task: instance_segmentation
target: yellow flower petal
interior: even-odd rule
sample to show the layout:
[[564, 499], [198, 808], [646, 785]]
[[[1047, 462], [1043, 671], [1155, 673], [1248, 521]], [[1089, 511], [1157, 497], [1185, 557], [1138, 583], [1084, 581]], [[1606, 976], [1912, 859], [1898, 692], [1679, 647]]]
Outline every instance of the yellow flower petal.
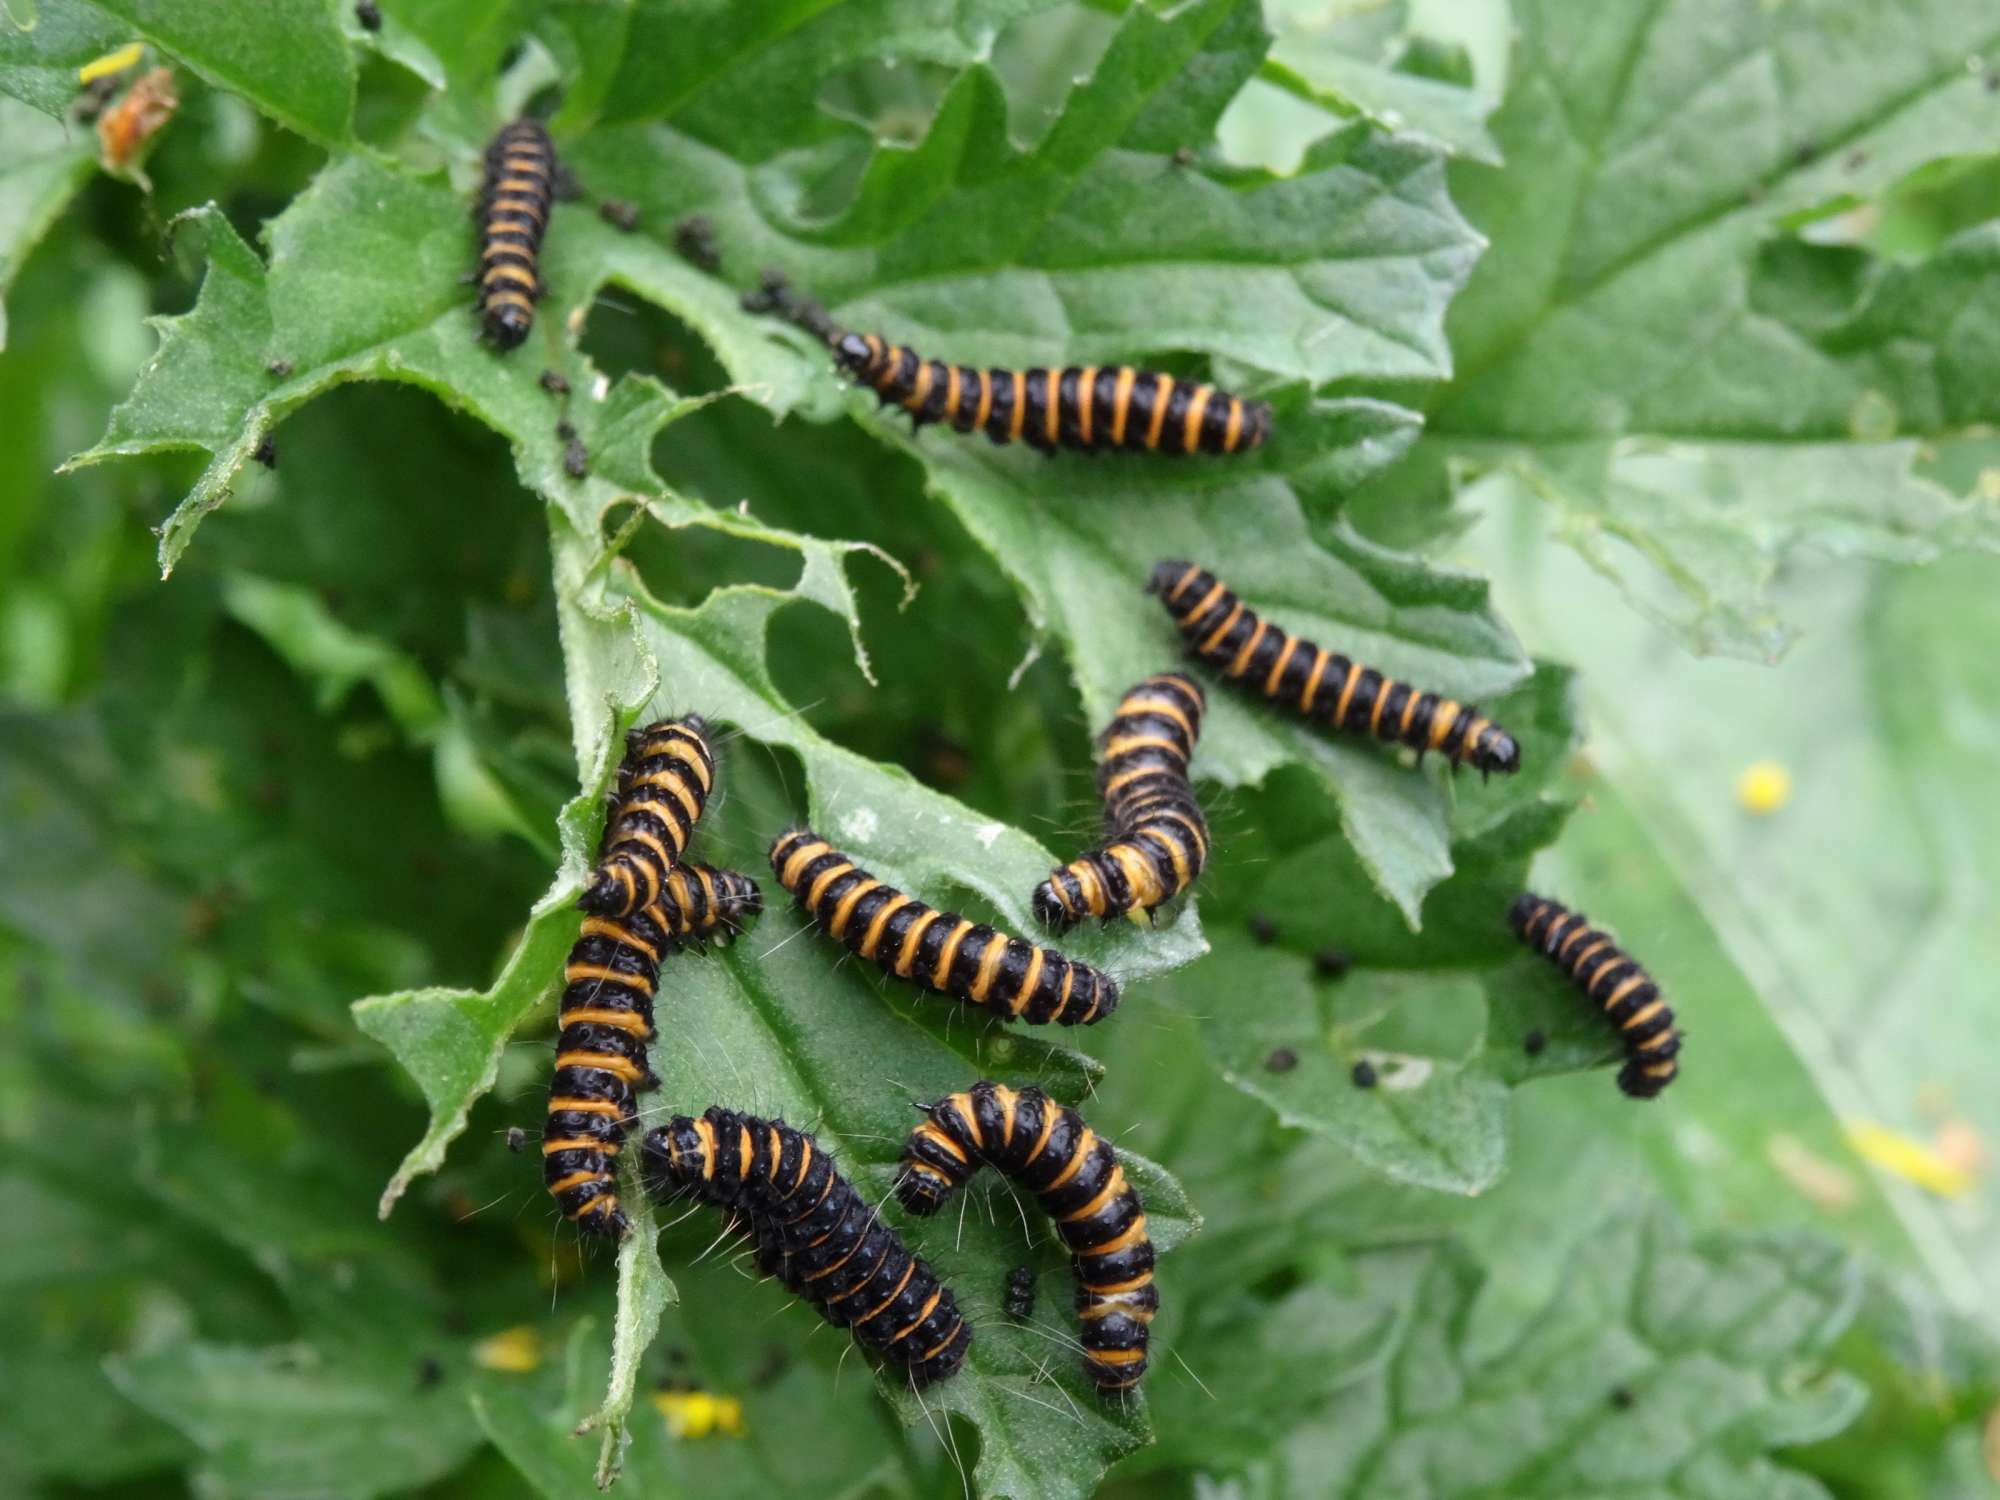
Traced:
[[532, 1326], [520, 1325], [487, 1338], [472, 1346], [473, 1361], [482, 1368], [507, 1373], [530, 1373], [538, 1367], [542, 1359], [542, 1348], [539, 1334]]
[[1973, 1186], [1972, 1174], [1923, 1142], [1873, 1122], [1857, 1121], [1848, 1123], [1845, 1133], [1850, 1146], [1869, 1163], [1941, 1196], [1953, 1198], [1965, 1196]]
[[1759, 761], [1746, 768], [1737, 779], [1736, 794], [1739, 805], [1747, 812], [1755, 816], [1767, 816], [1780, 810], [1791, 800], [1793, 789], [1792, 777], [1786, 767], [1773, 761]]
[[142, 42], [134, 42], [84, 64], [78, 71], [79, 82], [86, 85], [100, 78], [121, 72], [137, 63], [143, 55], [144, 47]]

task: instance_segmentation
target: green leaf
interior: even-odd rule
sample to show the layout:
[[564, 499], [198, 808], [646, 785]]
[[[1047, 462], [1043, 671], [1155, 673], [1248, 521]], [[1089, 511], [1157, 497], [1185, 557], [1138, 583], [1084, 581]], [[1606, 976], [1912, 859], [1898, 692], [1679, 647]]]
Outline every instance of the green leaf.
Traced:
[[199, 1482], [227, 1493], [309, 1493], [362, 1500], [439, 1478], [457, 1467], [479, 1443], [479, 1432], [461, 1392], [448, 1386], [412, 1393], [409, 1358], [321, 1342], [266, 1348], [184, 1343], [134, 1354], [112, 1365], [112, 1378], [129, 1397], [182, 1430], [206, 1455]]
[[[1484, 1031], [1484, 1008], [1476, 982], [1378, 973], [1351, 974], [1324, 1008], [1314, 995], [1306, 963], [1247, 949], [1230, 954], [1242, 989], [1240, 1003], [1209, 1013], [1203, 1034], [1225, 1079], [1268, 1104], [1282, 1122], [1327, 1134], [1363, 1162], [1393, 1179], [1467, 1194], [1480, 1192], [1497, 1178], [1507, 1150], [1506, 1090], [1497, 1078], [1472, 1064]], [[1378, 1080], [1366, 1089], [1353, 1082], [1353, 1070], [1366, 1063]], [[1274, 1071], [1270, 1060], [1282, 1048], [1295, 1062]]]
[[2000, 544], [2000, 520], [1989, 505], [1966, 506], [1919, 468], [1923, 446], [2000, 415], [1990, 400], [2000, 336], [1978, 309], [1991, 305], [1991, 237], [1978, 230], [1918, 267], [1869, 267], [1852, 308], [1802, 307], [1801, 291], [1833, 288], [1823, 264], [1840, 258], [1787, 239], [1797, 222], [1834, 198], [1867, 201], [1937, 155], [1986, 149], [2000, 123], [2000, 99], [1966, 63], [2000, 46], [1989, 9], [1973, 0], [1928, 0], [1919, 19], [1839, 0], [1778, 6], [1727, 0], [1690, 29], [1645, 0], [1616, 0], [1580, 35], [1564, 7], [1524, 4], [1507, 101], [1492, 123], [1508, 166], [1457, 168], [1454, 191], [1495, 245], [1451, 315], [1459, 374], [1433, 397], [1423, 451], [1362, 505], [1382, 535], [1436, 523], [1455, 476], [1501, 468], [1557, 506], [1557, 532], [1618, 581], [1635, 603], [1697, 650], [1772, 659], [1794, 635], [1773, 597], [1776, 577], [1807, 548], [1903, 559]]
[[416, 1175], [434, 1170], [442, 1163], [447, 1145], [463, 1131], [473, 1102], [497, 1081], [501, 1055], [513, 1030], [549, 990], [576, 932], [567, 891], [553, 893], [539, 904], [494, 986], [482, 993], [438, 987], [404, 991], [357, 1001], [353, 1011], [358, 1029], [390, 1049], [423, 1090], [432, 1116], [423, 1138], [411, 1149], [382, 1195], [379, 1210], [385, 1218]]
[[[70, 0], [21, 15], [18, 0], [11, 0], [0, 8], [0, 91], [59, 121], [65, 117], [81, 92], [77, 69], [131, 40], [130, 30], [85, 0]], [[78, 127], [76, 137], [86, 137], [90, 133]]]
[[9, 144], [8, 161], [0, 169], [0, 352], [5, 350], [7, 329], [4, 299], [24, 261], [68, 202], [88, 178], [94, 164], [91, 134], [42, 119], [32, 108], [13, 99], [0, 99], [0, 129]]
[[267, 0], [252, 12], [195, 0], [94, 0], [97, 5], [218, 86], [235, 91], [279, 123], [322, 145], [333, 145], [347, 139], [354, 102], [355, 75], [352, 58], [332, 8], [325, 0]]
[[310, 590], [240, 573], [229, 576], [223, 587], [223, 605], [232, 617], [260, 635], [298, 674], [318, 683], [317, 704], [323, 713], [336, 707], [363, 681], [371, 685], [394, 720], [412, 740], [425, 740], [435, 732], [443, 712], [434, 688], [418, 663], [387, 643], [345, 627]]
[[[1462, 1255], [1423, 1246], [1380, 1249], [1355, 1256], [1351, 1291], [1319, 1286], [1281, 1300], [1203, 1308], [1188, 1343], [1213, 1384], [1296, 1417], [1274, 1449], [1251, 1469], [1246, 1492], [1275, 1495], [1431, 1496], [1688, 1493], [1717, 1498], [1822, 1495], [1806, 1477], [1773, 1461], [1768, 1450], [1836, 1432], [1857, 1414], [1864, 1392], [1850, 1377], [1823, 1371], [1833, 1342], [1856, 1315], [1862, 1286], [1856, 1267], [1836, 1247], [1817, 1237], [1740, 1234], [1696, 1240], [1670, 1215], [1636, 1208], [1605, 1222], [1567, 1266], [1559, 1294], [1493, 1346], [1473, 1343], [1470, 1318], [1483, 1278]], [[1202, 1397], [1194, 1390], [1161, 1413], [1181, 1457], [1199, 1464], [1206, 1446]], [[1262, 1345], [1242, 1341], [1244, 1326], [1272, 1328]], [[1269, 1320], [1280, 1309], [1293, 1313], [1282, 1338]]]
[[[1364, 116], [1386, 130], [1403, 132], [1449, 153], [1494, 167], [1501, 163], [1500, 152], [1484, 122], [1499, 101], [1494, 83], [1476, 84], [1467, 41], [1486, 52], [1506, 51], [1506, 8], [1489, 0], [1455, 7], [1449, 15], [1412, 18], [1403, 0], [1357, 11], [1307, 14], [1281, 12], [1276, 39], [1257, 88], [1245, 92], [1224, 132], [1238, 151], [1250, 145], [1259, 160], [1328, 128], [1299, 113], [1302, 108], [1319, 109], [1336, 120]], [[1434, 36], [1422, 28], [1446, 19], [1467, 38]]]
[[[1592, 757], [1745, 975], [1843, 1125], [1871, 1121], [1927, 1144], [1939, 1126], [1919, 1100], [1934, 1096], [1982, 1138], [2000, 1125], [1976, 1079], [1983, 1024], [1979, 1007], [1949, 999], [1978, 993], [1978, 978], [1997, 958], [1983, 923], [1958, 923], [1944, 914], [1974, 906], [1989, 877], [1984, 803], [1938, 793], [1992, 775], [1994, 758], [1976, 724], [1998, 689], [1981, 641], [2000, 564], [1976, 553], [1923, 568], [1814, 569], [1792, 585], [1793, 610], [1813, 628], [1777, 669], [1677, 659], [1640, 619], [1607, 616], [1612, 591], [1569, 558], [1509, 546], [1503, 530], [1520, 505], [1495, 482], [1480, 492], [1495, 511], [1495, 533], [1476, 537], [1533, 638], [1565, 641], [1581, 661], [1593, 727]], [[1964, 1227], [1963, 1206], [1886, 1172], [1879, 1178], [1931, 1276], [1959, 1306], [1982, 1305], [2000, 1275], [1990, 1244]], [[1752, 760], [1779, 765], [1793, 786], [1789, 801], [1762, 817], [1748, 811], [1731, 791]], [[1690, 1046], [1703, 1052], [1701, 993], [1670, 985], [1694, 1030]], [[1994, 1187], [1975, 1176], [1955, 1190], [1959, 1199], [1989, 1203]], [[1652, 687], [1644, 696], [1603, 688], [1643, 674]], [[1831, 1161], [1847, 1174], [1867, 1169], [1838, 1145]], [[1732, 739], [1714, 738], [1715, 723], [1732, 725]]]
[[[734, 1273], [706, 1278], [702, 1298], [668, 1310], [665, 1336], [685, 1363], [674, 1364], [675, 1378], [742, 1403], [742, 1434], [663, 1441], [666, 1419], [645, 1400], [634, 1420], [640, 1431], [621, 1483], [632, 1493], [658, 1496], [698, 1487], [722, 1500], [743, 1500], [806, 1488], [836, 1496], [875, 1492], [910, 1493], [895, 1454], [896, 1427], [866, 1381], [840, 1378], [842, 1351], [831, 1339], [810, 1337], [817, 1320], [807, 1308], [778, 1309], [772, 1290]], [[569, 1414], [584, 1408], [595, 1372], [605, 1361], [604, 1341], [583, 1327], [570, 1342], [563, 1364], [533, 1381], [493, 1381], [474, 1395], [474, 1410], [489, 1438], [547, 1500], [587, 1500], [598, 1493], [591, 1446], [576, 1439]], [[711, 1236], [679, 1234], [675, 1249], [698, 1248]]]
[[665, 118], [751, 162], [765, 159], [830, 124], [815, 106], [823, 80], [863, 62], [928, 63], [961, 68], [980, 60], [1003, 24], [1048, 8], [1050, 0], [960, 0], [944, 10], [917, 0], [863, 0], [859, 4], [830, 5], [821, 0], [788, 0], [775, 6], [689, 10], [668, 0], [634, 0], [622, 65], [609, 83], [602, 118], [607, 122]]

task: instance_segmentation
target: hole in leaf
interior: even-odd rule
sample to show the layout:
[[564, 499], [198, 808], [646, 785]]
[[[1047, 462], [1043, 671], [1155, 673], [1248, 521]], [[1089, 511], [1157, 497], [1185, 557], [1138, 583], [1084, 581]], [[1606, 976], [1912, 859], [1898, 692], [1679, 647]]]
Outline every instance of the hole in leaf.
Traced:
[[683, 395], [707, 395], [723, 389], [728, 383], [725, 372], [706, 345], [685, 323], [637, 294], [615, 284], [606, 288], [593, 302], [587, 316], [580, 348], [584, 355], [613, 380], [631, 373], [652, 376]]
[[[797, 586], [803, 566], [800, 554], [790, 548], [701, 525], [669, 526], [645, 522], [624, 542], [623, 557], [637, 567], [651, 593], [664, 603], [697, 608], [717, 586], [753, 585], [788, 591]], [[603, 531], [608, 542], [632, 517], [631, 507], [619, 505], [607, 512]]]

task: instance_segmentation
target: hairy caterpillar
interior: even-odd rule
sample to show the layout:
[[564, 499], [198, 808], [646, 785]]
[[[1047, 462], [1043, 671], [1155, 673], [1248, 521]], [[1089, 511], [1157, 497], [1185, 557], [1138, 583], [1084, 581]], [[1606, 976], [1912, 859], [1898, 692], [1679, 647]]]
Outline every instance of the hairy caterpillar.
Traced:
[[1158, 1307], [1153, 1251], [1142, 1206], [1112, 1149], [1074, 1110], [1056, 1103], [1036, 1087], [1021, 1090], [983, 1079], [966, 1091], [938, 1100], [906, 1142], [895, 1193], [911, 1213], [930, 1216], [982, 1165], [991, 1165], [1029, 1190], [1052, 1219], [1071, 1256], [1086, 1368], [1101, 1393], [1114, 1393], [1134, 1388], [1146, 1370], [1149, 1325]]
[[1520, 768], [1517, 742], [1476, 709], [1396, 681], [1262, 620], [1213, 574], [1191, 562], [1162, 561], [1154, 569], [1147, 590], [1160, 596], [1194, 655], [1232, 680], [1246, 681], [1256, 692], [1334, 728], [1407, 745], [1421, 754], [1436, 750], [1454, 765], [1468, 763], [1484, 773], [1512, 773]]
[[1116, 1009], [1118, 987], [1109, 976], [1061, 954], [931, 906], [888, 887], [808, 830], [793, 830], [774, 840], [769, 858], [777, 878], [823, 933], [884, 970], [919, 986], [1027, 1023], [1093, 1024]]
[[827, 336], [838, 364], [850, 376], [873, 389], [883, 403], [899, 405], [917, 425], [945, 421], [962, 434], [983, 431], [995, 445], [1023, 441], [1041, 451], [1126, 449], [1188, 454], [1233, 454], [1257, 448], [1268, 436], [1272, 409], [1265, 402], [1247, 401], [1214, 386], [1128, 366], [1045, 367], [1025, 371], [944, 364], [877, 336], [832, 329]]
[[1618, 1029], [1628, 1057], [1618, 1076], [1619, 1089], [1633, 1098], [1652, 1098], [1677, 1077], [1681, 1038], [1674, 1024], [1674, 1013], [1647, 972], [1606, 934], [1590, 925], [1583, 914], [1531, 893], [1522, 893], [1511, 906], [1508, 920], [1516, 935], [1563, 971]]
[[600, 861], [578, 903], [583, 910], [601, 915], [622, 915], [655, 902], [669, 872], [682, 857], [715, 783], [715, 762], [706, 740], [707, 723], [691, 713], [681, 719], [661, 721], [629, 732], [603, 839]]
[[619, 1237], [630, 1227], [618, 1201], [614, 1160], [635, 1117], [634, 1096], [658, 1085], [648, 1063], [647, 1046], [654, 1034], [653, 1006], [661, 960], [684, 945], [727, 944], [762, 907], [756, 882], [737, 872], [684, 864], [671, 871], [657, 903], [621, 918], [587, 917], [566, 962], [555, 1067], [543, 1136], [544, 1181], [564, 1213], [588, 1233]]
[[1060, 932], [1087, 915], [1108, 920], [1135, 911], [1149, 912], [1184, 892], [1203, 871], [1209, 848], [1208, 828], [1187, 773], [1205, 710], [1205, 697], [1199, 685], [1181, 673], [1152, 676], [1125, 693], [1106, 733], [1096, 784], [1103, 803], [1107, 842], [1051, 874], [1033, 893], [1031, 905], [1038, 920]]
[[482, 224], [478, 307], [485, 336], [499, 349], [510, 350], [525, 341], [534, 321], [534, 303], [545, 291], [537, 271], [541, 243], [547, 227], [555, 188], [556, 159], [552, 143], [541, 121], [525, 117], [502, 128], [486, 151], [479, 215]]
[[921, 1385], [951, 1376], [963, 1363], [972, 1335], [950, 1291], [878, 1216], [807, 1133], [777, 1122], [712, 1106], [699, 1120], [681, 1115], [647, 1134], [641, 1150], [648, 1189], [664, 1197], [685, 1197], [730, 1210], [752, 1231], [761, 1267], [811, 1303], [829, 1323], [849, 1329], [854, 1339]]

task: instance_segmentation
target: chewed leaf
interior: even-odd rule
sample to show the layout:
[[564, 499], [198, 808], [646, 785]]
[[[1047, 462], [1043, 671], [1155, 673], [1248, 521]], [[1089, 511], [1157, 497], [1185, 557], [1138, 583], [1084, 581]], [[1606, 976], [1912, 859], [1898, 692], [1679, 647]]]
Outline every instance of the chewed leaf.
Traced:
[[[1993, 28], [1977, 7], [1945, 8], [1921, 39], [1859, 10], [1832, 46], [1818, 16], [1796, 7], [1727, 6], [1695, 43], [1642, 0], [1604, 6], [1585, 45], [1556, 6], [1525, 6], [1509, 98], [1492, 123], [1507, 166], [1458, 168], [1453, 187], [1496, 248], [1451, 316], [1460, 373], [1430, 401], [1430, 426], [1414, 460], [1365, 502], [1372, 530], [1400, 536], [1446, 524], [1464, 478], [1498, 472], [1555, 505], [1555, 531], [1696, 652], [1775, 660], [1797, 632], [1780, 607], [1776, 581], [1793, 560], [1810, 552], [1922, 561], [1959, 548], [2000, 549], [2000, 516], [1989, 502], [1953, 493], [1923, 471], [1926, 446], [2000, 418], [2000, 344], [1985, 317], [2000, 277], [2000, 241], [1986, 224], [1901, 265], [1878, 259], [1824, 220], [1826, 204], [1848, 204], [1865, 224], [1872, 202], [1933, 157], [1988, 150], [2000, 121], [2000, 96], [1985, 84]], [[1788, 100], [1780, 81], [1801, 67], [1815, 82], [1808, 99]], [[1596, 70], [1609, 67], [1630, 86], [1607, 96]], [[1554, 219], [1529, 206], [1555, 201], [1571, 206]]]

